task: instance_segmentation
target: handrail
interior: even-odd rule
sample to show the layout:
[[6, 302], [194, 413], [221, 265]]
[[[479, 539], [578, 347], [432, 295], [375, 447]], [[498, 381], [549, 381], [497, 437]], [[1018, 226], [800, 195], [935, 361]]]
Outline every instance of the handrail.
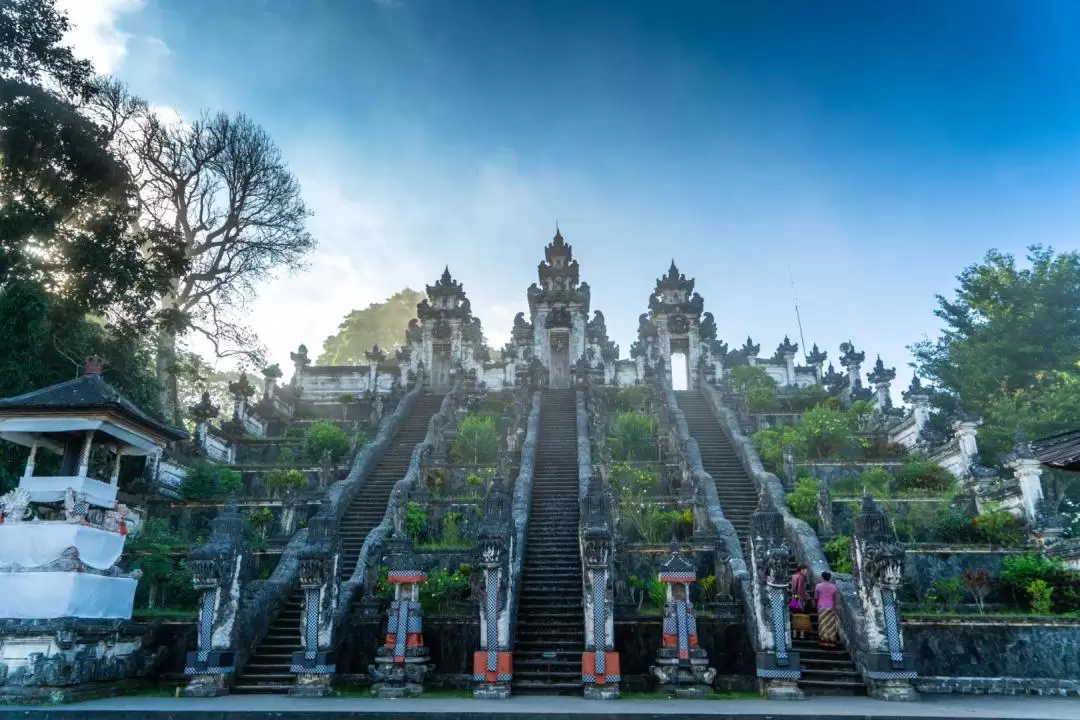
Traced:
[[532, 400], [526, 426], [526, 434], [522, 446], [519, 472], [514, 485], [512, 510], [513, 526], [510, 569], [508, 581], [509, 643], [512, 648], [516, 640], [516, 622], [525, 549], [525, 540], [527, 532], [539, 431], [542, 393], [536, 390], [532, 395]]
[[665, 400], [665, 404], [671, 419], [676, 441], [689, 470], [696, 492], [704, 495], [706, 513], [710, 523], [718, 536], [727, 556], [729, 568], [745, 609], [745, 617], [753, 649], [759, 653], [766, 646], [763, 631], [767, 624], [759, 615], [759, 609], [754, 599], [752, 578], [747, 567], [738, 534], [731, 522], [724, 516], [714, 480], [704, 468], [698, 443], [690, 434], [685, 415], [679, 406], [673, 389], [663, 373], [658, 373], [657, 385]]
[[391, 491], [382, 521], [370, 531], [365, 539], [351, 575], [339, 588], [338, 602], [333, 621], [332, 636], [336, 645], [343, 639], [339, 630], [350, 614], [352, 601], [357, 590], [363, 587], [377, 564], [378, 553], [384, 541], [394, 530], [395, 517], [399, 509], [407, 505], [410, 491], [426, 476], [431, 457], [441, 444], [444, 430], [452, 416], [461, 391], [462, 382], [459, 376], [449, 392], [443, 399], [439, 409], [429, 421], [424, 440], [414, 447], [408, 470], [403, 478], [396, 483]]
[[[237, 629], [238, 671], [244, 666], [256, 646], [262, 641], [281, 608], [299, 581], [299, 558], [308, 545], [308, 530], [304, 528], [294, 534], [285, 547], [271, 576], [265, 580], [253, 580], [245, 590], [237, 616]], [[365, 484], [371, 472], [398, 433], [416, 400], [423, 391], [422, 384], [418, 383], [401, 400], [392, 412], [383, 418], [375, 439], [366, 445], [357, 453], [347, 476], [329, 487], [324, 493], [319, 512], [332, 516], [335, 523], [339, 523], [348, 505]]]
[[[735, 413], [723, 404], [720, 393], [712, 386], [704, 385], [706, 395], [714, 415], [760, 495], [767, 494], [773, 505], [783, 516], [786, 540], [792, 548], [797, 561], [807, 565], [813, 583], [820, 579], [821, 573], [831, 570], [816, 532], [807, 523], [795, 517], [787, 505], [784, 487], [776, 475], [766, 471], [751, 440], [743, 434]], [[869, 652], [869, 643], [858, 621], [862, 612], [854, 582], [850, 574], [832, 572], [832, 581], [839, 590], [839, 604], [842, 636], [848, 649], [858, 662], [860, 654]]]

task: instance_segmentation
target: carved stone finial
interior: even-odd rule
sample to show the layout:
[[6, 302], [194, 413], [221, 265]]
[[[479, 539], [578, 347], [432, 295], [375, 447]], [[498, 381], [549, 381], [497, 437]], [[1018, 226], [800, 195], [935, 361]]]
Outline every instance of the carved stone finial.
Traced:
[[103, 358], [97, 355], [93, 355], [85, 359], [84, 374], [88, 376], [100, 376], [102, 373], [104, 368], [105, 362]]
[[220, 408], [212, 404], [209, 392], [204, 391], [201, 396], [200, 402], [195, 405], [188, 408], [190, 414], [195, 419], [197, 423], [201, 423], [218, 416], [220, 412]]

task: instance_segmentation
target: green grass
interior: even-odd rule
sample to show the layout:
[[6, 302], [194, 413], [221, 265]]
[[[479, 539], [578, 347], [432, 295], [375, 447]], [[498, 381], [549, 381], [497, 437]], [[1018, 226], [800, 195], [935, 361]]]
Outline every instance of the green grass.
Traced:
[[188, 618], [195, 617], [199, 614], [197, 610], [190, 610], [163, 608], [142, 608], [133, 610], [133, 617], [169, 617]]

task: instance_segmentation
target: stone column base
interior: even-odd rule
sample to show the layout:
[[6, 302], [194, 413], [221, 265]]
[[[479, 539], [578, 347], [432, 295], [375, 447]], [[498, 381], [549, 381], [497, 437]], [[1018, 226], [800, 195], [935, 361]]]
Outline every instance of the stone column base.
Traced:
[[181, 697], [217, 697], [229, 694], [228, 681], [230, 675], [220, 674], [213, 675], [200, 675], [193, 677], [181, 691]]
[[599, 700], [608, 700], [617, 699], [620, 694], [620, 689], [618, 684], [612, 684], [598, 685], [593, 683], [589, 683], [584, 686], [583, 693], [585, 698]]
[[714, 693], [710, 685], [679, 685], [672, 688], [676, 697], [686, 699], [697, 699], [707, 697]]
[[877, 680], [866, 678], [867, 690], [869, 696], [879, 700], [901, 702], [914, 702], [920, 700], [920, 696], [910, 682], [905, 680]]
[[297, 673], [296, 682], [290, 689], [288, 695], [296, 697], [323, 697], [329, 694], [332, 675], [328, 674], [304, 673]]
[[390, 699], [406, 697], [418, 697], [422, 695], [424, 689], [422, 684], [412, 683], [399, 684], [383, 683], [375, 683], [371, 689], [372, 693], [376, 698], [385, 699]]
[[499, 700], [508, 699], [511, 695], [511, 691], [509, 683], [488, 683], [484, 682], [477, 685], [473, 688], [473, 697], [477, 699], [486, 699]]
[[805, 699], [805, 695], [798, 687], [797, 682], [793, 680], [773, 679], [769, 679], [759, 681], [759, 687], [768, 700], [801, 700]]

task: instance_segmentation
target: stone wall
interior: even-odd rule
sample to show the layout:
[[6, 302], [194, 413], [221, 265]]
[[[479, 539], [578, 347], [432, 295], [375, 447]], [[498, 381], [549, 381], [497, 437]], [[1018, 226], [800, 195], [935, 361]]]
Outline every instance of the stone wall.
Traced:
[[373, 390], [381, 394], [389, 393], [394, 382], [400, 375], [400, 369], [395, 365], [384, 363], [379, 365], [345, 366], [314, 366], [306, 368], [297, 379], [297, 385], [303, 400], [309, 402], [337, 402], [341, 395], [347, 393], [358, 396]]
[[[720, 620], [699, 614], [697, 618], [698, 640], [701, 648], [707, 652], [711, 665], [717, 669], [717, 677], [713, 685], [717, 690], [755, 690], [755, 658], [746, 626], [742, 621]], [[657, 681], [648, 669], [655, 662], [657, 650], [661, 644], [661, 621], [660, 617], [638, 618], [615, 621], [615, 646], [620, 655], [621, 687], [627, 691], [655, 691]]]
[[[1007, 556], [1024, 554], [1026, 550], [990, 550], [985, 547], [939, 546], [929, 546], [909, 545], [905, 556], [904, 569], [905, 580], [904, 587], [907, 600], [921, 600], [936, 581], [945, 578], [960, 578], [966, 571], [983, 569], [996, 579], [1000, 574], [1003, 561]], [[996, 593], [987, 598], [987, 602], [1005, 602], [1007, 598], [1001, 597]]]
[[970, 619], [906, 619], [903, 628], [906, 649], [915, 656], [920, 675], [917, 686], [921, 692], [949, 692], [1027, 694], [1080, 694], [1080, 621], [1062, 620], [981, 617]]

